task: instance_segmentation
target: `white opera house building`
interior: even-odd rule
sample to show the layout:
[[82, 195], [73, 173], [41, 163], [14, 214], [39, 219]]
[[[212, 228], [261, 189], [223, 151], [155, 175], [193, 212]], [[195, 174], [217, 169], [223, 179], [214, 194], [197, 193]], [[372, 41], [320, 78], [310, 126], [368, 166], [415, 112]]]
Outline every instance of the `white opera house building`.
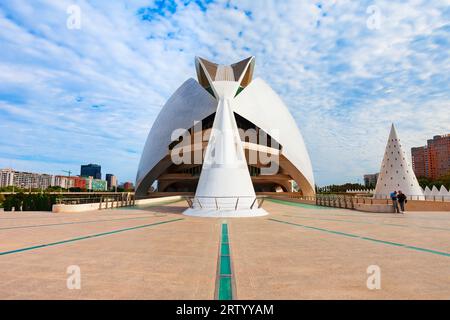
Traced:
[[141, 199], [150, 196], [152, 192], [172, 194], [193, 194], [187, 214], [200, 215], [208, 215], [215, 210], [223, 211], [222, 216], [232, 216], [238, 212], [243, 216], [264, 214], [263, 210], [254, 205], [256, 193], [279, 192], [298, 192], [303, 195], [315, 195], [313, 172], [310, 159], [301, 134], [294, 119], [280, 97], [271, 88], [266, 82], [259, 78], [253, 79], [255, 58], [251, 57], [231, 65], [221, 65], [196, 57], [197, 80], [191, 78], [184, 82], [166, 102], [156, 119], [148, 135], [139, 164], [136, 180], [136, 196]]

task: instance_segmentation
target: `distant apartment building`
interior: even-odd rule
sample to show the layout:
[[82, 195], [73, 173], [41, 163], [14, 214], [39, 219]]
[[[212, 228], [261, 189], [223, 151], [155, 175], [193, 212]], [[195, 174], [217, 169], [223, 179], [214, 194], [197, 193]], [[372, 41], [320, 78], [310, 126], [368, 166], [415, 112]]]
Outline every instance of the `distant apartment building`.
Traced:
[[379, 173], [374, 173], [376, 174], [368, 174], [364, 175], [364, 183], [365, 187], [370, 188], [371, 188], [375, 187], [378, 179]]
[[132, 182], [125, 182], [123, 185], [124, 190], [133, 190], [134, 188], [134, 186]]
[[111, 190], [117, 187], [117, 177], [112, 174], [106, 174], [107, 188], [109, 190]]
[[95, 191], [107, 191], [107, 182], [106, 180], [96, 179], [91, 176], [89, 177], [82, 177], [85, 181], [85, 189]]
[[107, 191], [107, 181], [105, 180], [97, 179], [93, 179], [91, 185], [91, 189], [89, 190], [98, 191]]
[[450, 173], [450, 134], [445, 135], [437, 135], [427, 141], [427, 146], [415, 147], [411, 148], [413, 170], [417, 177], [426, 177], [432, 179], [436, 179], [442, 176]]
[[83, 177], [92, 177], [95, 179], [101, 179], [101, 166], [96, 164], [89, 164], [87, 165], [81, 165], [80, 176]]
[[9, 168], [7, 169], [1, 169], [0, 172], [0, 187], [3, 187], [12, 186], [13, 184], [14, 170]]
[[81, 177], [71, 177], [71, 178], [73, 182], [73, 186], [74, 188], [87, 189], [86, 186], [86, 179]]
[[72, 177], [58, 175], [54, 175], [52, 181], [52, 186], [54, 186], [66, 189], [73, 187], [73, 181]]
[[425, 145], [421, 147], [415, 147], [411, 148], [412, 162], [413, 170], [417, 178], [418, 177], [430, 177], [430, 173], [429, 170], [430, 166], [429, 161], [428, 149]]
[[28, 172], [16, 171], [12, 169], [0, 169], [0, 187], [14, 186], [25, 189], [29, 188], [34, 189], [46, 189], [52, 185], [53, 176], [52, 175], [36, 173]]

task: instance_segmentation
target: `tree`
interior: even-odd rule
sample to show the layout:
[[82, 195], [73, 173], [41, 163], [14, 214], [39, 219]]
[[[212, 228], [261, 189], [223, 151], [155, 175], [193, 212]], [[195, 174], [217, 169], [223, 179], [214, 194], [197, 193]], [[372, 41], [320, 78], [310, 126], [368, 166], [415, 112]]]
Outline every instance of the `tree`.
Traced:
[[2, 194], [0, 194], [0, 208], [3, 207], [3, 203], [5, 200], [5, 196]]
[[450, 173], [445, 175], [433, 180], [433, 179], [426, 177], [418, 177], [417, 179], [420, 186], [424, 189], [428, 186], [431, 190], [433, 186], [435, 186], [439, 189], [443, 184], [448, 190], [450, 187]]

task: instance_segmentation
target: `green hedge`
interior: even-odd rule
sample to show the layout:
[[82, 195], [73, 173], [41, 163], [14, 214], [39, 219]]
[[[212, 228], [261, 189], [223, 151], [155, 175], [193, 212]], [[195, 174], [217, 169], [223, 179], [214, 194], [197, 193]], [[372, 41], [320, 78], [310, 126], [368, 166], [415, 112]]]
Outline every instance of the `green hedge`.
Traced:
[[4, 211], [11, 211], [14, 206], [16, 211], [20, 211], [22, 208], [22, 211], [52, 211], [52, 205], [56, 203], [57, 196], [44, 193], [34, 194], [30, 194], [19, 193], [12, 195], [8, 195], [3, 203]]

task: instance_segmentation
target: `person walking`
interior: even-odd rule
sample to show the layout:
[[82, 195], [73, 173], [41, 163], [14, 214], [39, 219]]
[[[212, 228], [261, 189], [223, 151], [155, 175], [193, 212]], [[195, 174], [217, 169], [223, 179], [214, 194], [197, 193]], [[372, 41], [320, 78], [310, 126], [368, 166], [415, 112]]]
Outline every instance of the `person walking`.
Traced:
[[394, 213], [400, 213], [398, 205], [397, 192], [398, 191], [393, 191], [390, 195], [390, 197], [392, 201], [394, 209]]
[[397, 199], [400, 206], [400, 210], [402, 214], [404, 214], [405, 208], [405, 203], [407, 203], [406, 195], [402, 193], [403, 192], [399, 190], [397, 195]]

